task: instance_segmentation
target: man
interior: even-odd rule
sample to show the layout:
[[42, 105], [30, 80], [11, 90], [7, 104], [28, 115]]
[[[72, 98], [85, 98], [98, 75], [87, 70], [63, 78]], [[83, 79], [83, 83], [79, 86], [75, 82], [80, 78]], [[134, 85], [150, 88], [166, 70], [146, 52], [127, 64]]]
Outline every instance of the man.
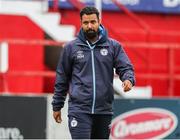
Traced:
[[66, 44], [58, 65], [57, 70], [55, 86], [55, 91], [52, 104], [53, 106], [53, 116], [57, 123], [61, 123], [61, 108], [63, 107], [64, 103], [68, 90], [69, 90], [69, 106], [68, 110], [69, 124], [69, 128], [71, 135], [72, 139], [109, 139], [110, 127], [113, 112], [112, 105], [114, 97], [113, 94], [113, 77], [114, 73], [113, 69], [115, 68], [118, 75], [123, 83], [123, 87], [125, 92], [130, 90], [135, 83], [133, 67], [123, 49], [119, 43], [115, 40], [108, 37], [105, 28], [101, 25], [99, 17], [99, 13], [97, 9], [93, 7], [86, 7], [81, 10], [80, 14], [81, 22], [81, 29], [76, 39]]

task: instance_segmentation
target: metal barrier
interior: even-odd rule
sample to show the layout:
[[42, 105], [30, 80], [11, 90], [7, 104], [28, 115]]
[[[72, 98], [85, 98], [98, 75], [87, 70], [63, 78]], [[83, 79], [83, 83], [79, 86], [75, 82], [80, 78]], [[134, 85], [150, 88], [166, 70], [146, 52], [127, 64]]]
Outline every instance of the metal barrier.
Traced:
[[[140, 49], [142, 48], [149, 49], [153, 49], [155, 52], [157, 48], [158, 49], [168, 50], [168, 66], [169, 70], [168, 74], [164, 73], [152, 73], [151, 70], [152, 66], [148, 66], [149, 71], [148, 73], [136, 73], [136, 77], [138, 78], [145, 79], [157, 79], [168, 80], [168, 96], [172, 97], [173, 95], [174, 97], [174, 85], [176, 80], [180, 80], [180, 74], [175, 73], [175, 70], [180, 69], [180, 67], [176, 65], [175, 67], [175, 62], [174, 58], [176, 50], [179, 50], [180, 48], [180, 44], [174, 43], [159, 43], [153, 42], [155, 43], [139, 42], [122, 42], [122, 46], [123, 45], [125, 49], [131, 49], [132, 51], [138, 48]], [[35, 71], [37, 72], [31, 71], [20, 71], [22, 72], [14, 71], [8, 71], [4, 73], [0, 73], [1, 78], [3, 82], [2, 83], [3, 91], [8, 92], [8, 86], [6, 81], [6, 77], [7, 75], [16, 76], [21, 76], [19, 75], [28, 76], [38, 76], [49, 77], [53, 77], [55, 76], [55, 72], [54, 71], [50, 71], [46, 70], [48, 71]], [[0, 40], [0, 42], [6, 42], [11, 45], [12, 44], [20, 44], [27, 45], [28, 48], [28, 45], [42, 45], [42, 46], [46, 45], [55, 46], [64, 46], [62, 45], [66, 42], [60, 42], [49, 40], [33, 40], [15, 39], [2, 39], [4, 40]], [[148, 59], [147, 57], [143, 59], [147, 64], [148, 65]]]

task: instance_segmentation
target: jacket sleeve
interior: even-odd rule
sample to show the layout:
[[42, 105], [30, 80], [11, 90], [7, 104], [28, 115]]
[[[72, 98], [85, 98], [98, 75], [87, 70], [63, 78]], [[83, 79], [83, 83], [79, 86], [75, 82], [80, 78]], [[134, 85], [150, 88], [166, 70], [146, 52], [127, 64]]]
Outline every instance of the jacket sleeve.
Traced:
[[69, 45], [65, 45], [60, 58], [58, 64], [56, 71], [56, 76], [54, 88], [54, 92], [53, 99], [52, 103], [53, 111], [59, 111], [64, 105], [64, 104], [69, 87], [69, 82], [71, 78], [71, 64], [70, 51], [70, 47]]
[[118, 42], [114, 41], [114, 66], [116, 70], [116, 74], [118, 74], [121, 81], [130, 80], [133, 86], [135, 85], [135, 79], [134, 70], [133, 66], [124, 50], [120, 44]]

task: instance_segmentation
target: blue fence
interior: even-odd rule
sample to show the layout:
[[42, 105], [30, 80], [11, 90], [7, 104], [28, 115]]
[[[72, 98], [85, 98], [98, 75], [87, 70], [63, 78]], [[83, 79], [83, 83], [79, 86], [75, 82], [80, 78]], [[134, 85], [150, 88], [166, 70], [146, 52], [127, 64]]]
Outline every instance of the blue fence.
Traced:
[[[130, 10], [138, 12], [145, 12], [162, 13], [173, 13], [180, 14], [180, 0], [119, 0], [117, 1], [124, 5]], [[116, 11], [120, 9], [115, 5], [113, 4], [111, 0], [102, 0], [102, 6], [103, 10], [107, 10]], [[70, 2], [67, 1], [69, 0], [59, 0], [59, 8], [72, 9], [73, 7]], [[81, 2], [85, 4], [86, 5], [94, 5], [94, 0], [85, 0]], [[50, 7], [53, 6], [53, 1], [51, 0], [49, 0], [49, 5]]]

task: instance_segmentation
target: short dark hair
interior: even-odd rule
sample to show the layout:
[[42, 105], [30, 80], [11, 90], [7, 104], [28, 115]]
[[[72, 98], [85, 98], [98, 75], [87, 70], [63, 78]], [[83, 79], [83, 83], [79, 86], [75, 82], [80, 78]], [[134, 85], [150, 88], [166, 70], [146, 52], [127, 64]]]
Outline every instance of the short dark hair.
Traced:
[[99, 12], [95, 7], [91, 6], [86, 6], [88, 7], [84, 7], [80, 12], [80, 17], [82, 20], [82, 16], [85, 14], [88, 15], [92, 14], [96, 14], [98, 19], [99, 19]]

